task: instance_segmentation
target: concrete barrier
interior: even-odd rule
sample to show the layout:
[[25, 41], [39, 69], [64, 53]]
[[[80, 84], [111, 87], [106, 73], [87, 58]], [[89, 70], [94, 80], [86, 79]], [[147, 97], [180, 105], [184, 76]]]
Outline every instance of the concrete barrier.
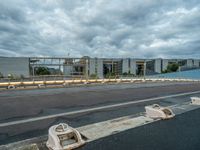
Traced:
[[6, 88], [9, 89], [15, 89], [17, 87], [14, 85], [10, 85]]
[[200, 97], [191, 97], [191, 104], [196, 105], [200, 105]]
[[64, 123], [60, 123], [62, 124], [55, 125], [49, 128], [48, 141], [46, 142], [46, 146], [51, 150], [71, 150], [79, 147], [85, 144], [85, 142], [82, 138], [80, 133], [75, 129], [71, 127]]
[[4, 87], [8, 88], [8, 86], [16, 86], [14, 87], [21, 86], [36, 86], [45, 84], [46, 85], [62, 85], [64, 86], [72, 84], [81, 84], [98, 83], [110, 83], [108, 82], [114, 83], [114, 82], [118, 83], [129, 82], [127, 83], [142, 82], [147, 82], [145, 81], [154, 82], [158, 82], [156, 81], [163, 82], [167, 82], [165, 81], [172, 82], [200, 82], [200, 80], [185, 79], [181, 79], [165, 78], [130, 78], [124, 79], [122, 78], [118, 79], [114, 78], [116, 79], [80, 79], [62, 80], [56, 80], [38, 81], [32, 81], [14, 82], [4, 82], [0, 83], [0, 87]]
[[147, 116], [153, 119], [169, 119], [174, 117], [175, 116], [171, 109], [167, 107], [161, 107], [160, 105], [156, 104], [148, 106], [145, 107], [146, 113]]
[[[152, 117], [150, 117], [146, 116], [144, 112], [141, 112], [137, 114], [139, 115], [132, 114], [134, 115], [125, 116], [101, 122], [98, 122], [79, 127], [75, 129], [82, 137], [82, 141], [83, 140], [87, 143], [106, 137], [111, 135], [131, 129], [145, 125], [155, 123], [153, 122], [161, 121], [162, 118], [156, 119], [152, 119]], [[55, 128], [59, 126], [60, 125], [56, 125], [49, 128], [49, 133], [48, 135], [44, 135], [40, 137], [36, 137], [29, 139], [12, 143], [5, 145], [0, 145], [0, 150], [11, 150], [16, 149], [14, 150], [30, 149], [34, 148], [34, 150], [44, 149], [46, 150], [46, 146], [52, 149], [50, 145], [50, 141], [56, 141], [54, 142], [58, 144], [58, 147], [60, 145], [58, 137], [54, 137], [61, 134], [62, 135], [66, 133], [71, 133], [62, 128], [66, 128], [67, 127], [62, 127], [57, 130], [60, 130], [55, 132]], [[190, 105], [190, 101], [174, 105], [168, 106], [168, 108], [174, 111], [176, 115], [179, 115], [200, 108], [200, 106], [198, 106]], [[52, 140], [50, 139], [53, 138]]]

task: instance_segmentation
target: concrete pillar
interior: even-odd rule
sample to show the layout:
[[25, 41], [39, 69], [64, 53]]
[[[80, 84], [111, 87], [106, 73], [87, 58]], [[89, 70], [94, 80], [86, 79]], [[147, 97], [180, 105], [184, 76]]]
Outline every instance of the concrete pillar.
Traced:
[[89, 75], [96, 74], [95, 69], [96, 63], [95, 58], [90, 58], [89, 61]]
[[146, 68], [146, 60], [144, 63], [144, 68], [143, 72], [144, 78], [146, 75], [146, 71], [147, 73]]
[[136, 75], [136, 60], [132, 59], [130, 61], [130, 73]]
[[89, 72], [89, 60], [87, 58], [86, 60], [85, 73], [85, 77], [88, 78]]
[[101, 59], [97, 59], [97, 75], [99, 78], [103, 78], [103, 60]]
[[71, 74], [73, 70], [73, 66], [68, 65], [64, 65], [63, 67], [63, 71], [64, 75], [71, 75]]
[[196, 67], [200, 67], [199, 64], [200, 66], [199, 62], [200, 64], [200, 60], [195, 59], [194, 62], [194, 66]]
[[167, 59], [163, 59], [162, 62], [162, 71], [166, 70], [168, 65], [168, 60]]
[[155, 61], [154, 68], [156, 70], [153, 70], [157, 73], [161, 73], [161, 59], [156, 59]]
[[192, 59], [187, 59], [187, 67], [192, 67], [193, 66], [193, 62]]
[[122, 64], [122, 73], [128, 73], [129, 71], [129, 59], [123, 59]]

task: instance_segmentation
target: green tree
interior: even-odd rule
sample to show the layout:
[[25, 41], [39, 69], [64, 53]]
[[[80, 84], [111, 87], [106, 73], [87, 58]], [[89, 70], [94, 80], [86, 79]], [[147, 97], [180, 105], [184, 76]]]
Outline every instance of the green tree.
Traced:
[[35, 69], [35, 74], [38, 75], [50, 75], [50, 70], [49, 72], [48, 68], [42, 67], [37, 67], [39, 68]]
[[25, 79], [25, 77], [22, 73], [20, 76], [20, 79]]
[[3, 75], [0, 71], [0, 78], [3, 78]]
[[13, 74], [8, 74], [8, 76], [7, 77], [12, 80], [16, 78], [15, 77]]
[[91, 74], [90, 77], [90, 79], [98, 79], [98, 78], [97, 74]]
[[126, 72], [125, 72], [121, 75], [126, 76], [129, 74]]
[[170, 63], [172, 64], [168, 64], [167, 69], [162, 72], [162, 73], [166, 73], [175, 72], [178, 70], [179, 66], [179, 64], [175, 63]]
[[106, 78], [115, 78], [116, 76], [117, 75], [113, 72], [110, 72], [106, 74], [105, 77]]

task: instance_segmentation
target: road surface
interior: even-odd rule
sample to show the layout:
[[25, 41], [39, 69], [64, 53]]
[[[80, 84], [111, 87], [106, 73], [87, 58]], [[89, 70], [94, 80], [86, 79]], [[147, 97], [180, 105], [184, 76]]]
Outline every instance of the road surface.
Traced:
[[[0, 91], [0, 144], [4, 144], [12, 142], [46, 134], [49, 127], [60, 122], [65, 122], [74, 127], [77, 127], [93, 123], [107, 120], [127, 115], [137, 114], [144, 111], [144, 106], [149, 104], [158, 103], [162, 105], [167, 106], [188, 101], [191, 95], [194, 96], [200, 96], [200, 84], [196, 83], [143, 83], [139, 84], [127, 84], [107, 85], [69, 88], [51, 89], [18, 90]], [[100, 107], [103, 109], [92, 111], [84, 111], [80, 113], [73, 113], [70, 115], [55, 115], [69, 112], [75, 112], [81, 110], [95, 109]], [[136, 102], [116, 107], [103, 108], [107, 106], [115, 106], [115, 104], [123, 104], [127, 102]], [[32, 120], [32, 118], [39, 118], [42, 117], [46, 117], [41, 120]], [[26, 122], [19, 122], [24, 119]], [[191, 92], [197, 92], [192, 94], [188, 94]], [[176, 95], [181, 93], [184, 95]], [[54, 115], [54, 117], [47, 117]], [[6, 125], [2, 124], [9, 123]], [[149, 101], [150, 99], [154, 100]]]

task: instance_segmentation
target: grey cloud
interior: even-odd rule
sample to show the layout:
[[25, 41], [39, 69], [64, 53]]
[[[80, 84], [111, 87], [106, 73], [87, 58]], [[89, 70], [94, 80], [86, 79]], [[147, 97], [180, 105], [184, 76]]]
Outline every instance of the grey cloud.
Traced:
[[197, 0], [170, 0], [166, 1], [160, 0], [123, 0], [113, 0], [109, 1], [103, 0], [78, 0], [74, 1], [70, 0], [46, 0], [42, 1], [38, 0], [33, 1], [17, 0], [0, 0], [0, 55], [5, 56], [67, 56], [68, 52], [73, 57], [78, 57], [88, 55], [92, 57], [139, 57], [143, 58], [148, 57], [178, 57], [176, 58], [192, 57], [196, 58], [200, 57], [200, 47], [199, 43], [200, 31], [200, 17], [199, 13], [200, 7], [200, 2]]

